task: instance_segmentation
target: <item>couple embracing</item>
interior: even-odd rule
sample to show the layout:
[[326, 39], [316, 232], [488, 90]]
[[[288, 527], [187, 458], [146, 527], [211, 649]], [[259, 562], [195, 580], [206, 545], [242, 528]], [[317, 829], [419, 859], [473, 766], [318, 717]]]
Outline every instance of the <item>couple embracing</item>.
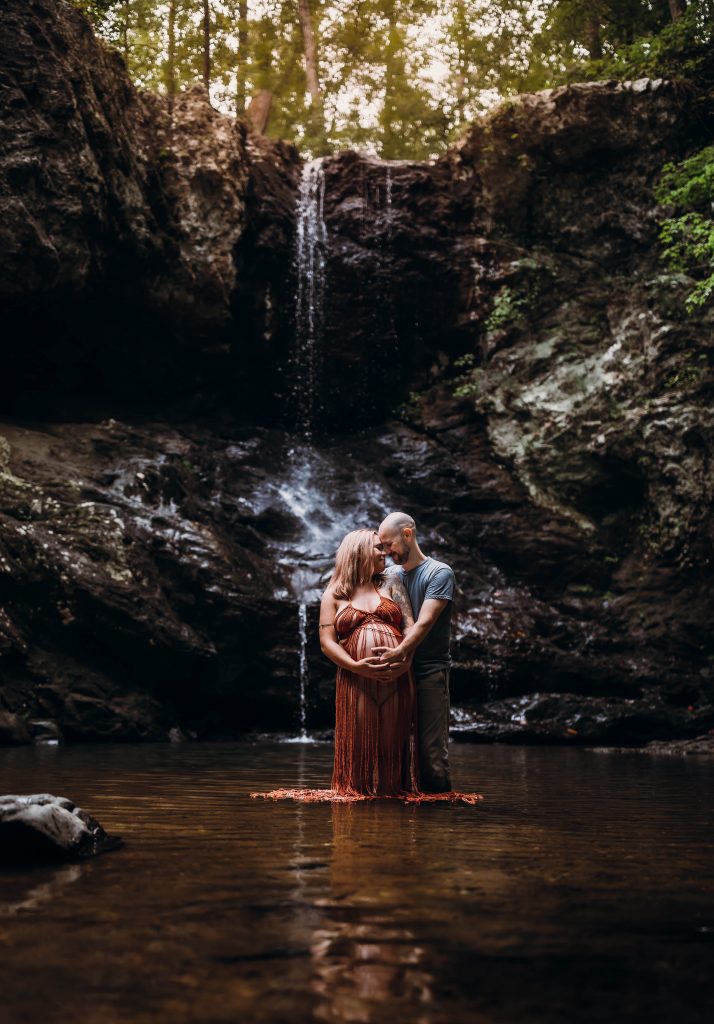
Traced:
[[[322, 652], [337, 666], [335, 748], [332, 788], [323, 790], [280, 790], [258, 795], [314, 801], [346, 801], [391, 797], [413, 802], [455, 800], [475, 803], [479, 796], [452, 791], [448, 757], [450, 637], [451, 613], [455, 587], [454, 574], [449, 565], [424, 555], [418, 544], [414, 520], [403, 512], [392, 512], [376, 531], [364, 528], [345, 535], [337, 552], [334, 570], [322, 598], [319, 625]], [[393, 564], [386, 567], [387, 556]]]

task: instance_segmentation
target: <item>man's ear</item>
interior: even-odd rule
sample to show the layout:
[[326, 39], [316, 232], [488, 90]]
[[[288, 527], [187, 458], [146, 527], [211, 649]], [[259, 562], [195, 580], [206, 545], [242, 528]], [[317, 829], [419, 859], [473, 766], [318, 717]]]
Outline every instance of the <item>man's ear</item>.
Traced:
[[408, 541], [412, 539], [413, 530], [408, 527], [403, 529], [403, 537]]

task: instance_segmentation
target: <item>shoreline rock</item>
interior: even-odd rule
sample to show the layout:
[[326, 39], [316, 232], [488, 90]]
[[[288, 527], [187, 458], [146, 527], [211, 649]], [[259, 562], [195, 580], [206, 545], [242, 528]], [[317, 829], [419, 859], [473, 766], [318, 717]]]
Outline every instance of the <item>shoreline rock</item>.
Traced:
[[115, 849], [123, 845], [121, 837], [108, 835], [97, 821], [67, 798], [46, 794], [0, 796], [0, 863], [7, 865], [50, 862], [60, 860], [82, 859]]

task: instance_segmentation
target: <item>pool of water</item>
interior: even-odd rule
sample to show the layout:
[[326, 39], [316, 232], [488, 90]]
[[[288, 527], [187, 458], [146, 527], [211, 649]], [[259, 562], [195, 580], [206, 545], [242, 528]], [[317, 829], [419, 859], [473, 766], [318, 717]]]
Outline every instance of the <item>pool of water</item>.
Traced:
[[332, 760], [329, 745], [211, 744], [23, 748], [0, 750], [0, 793], [46, 791], [70, 797], [126, 840], [125, 848], [83, 863], [0, 873], [0, 965], [2, 1022], [93, 1021], [110, 1022], [389, 1022], [393, 1024], [625, 1020], [710, 1022], [714, 1002], [714, 763], [561, 749], [451, 745], [456, 786], [485, 794], [479, 806], [405, 806], [394, 801], [347, 805], [276, 803], [249, 799], [251, 790], [328, 784]]

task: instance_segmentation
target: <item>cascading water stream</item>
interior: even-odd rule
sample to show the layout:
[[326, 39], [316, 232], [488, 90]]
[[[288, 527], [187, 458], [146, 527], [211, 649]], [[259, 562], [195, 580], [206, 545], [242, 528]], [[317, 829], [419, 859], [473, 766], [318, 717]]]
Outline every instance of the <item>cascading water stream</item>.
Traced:
[[297, 207], [296, 254], [297, 288], [295, 326], [295, 348], [293, 393], [295, 400], [298, 432], [306, 443], [311, 444], [318, 401], [324, 307], [326, 229], [323, 217], [325, 184], [324, 168], [320, 158], [305, 164], [303, 169]]
[[[323, 218], [325, 179], [321, 158], [304, 164], [298, 198], [295, 253], [297, 285], [295, 317], [295, 342], [293, 364], [293, 396], [295, 400], [297, 432], [303, 443], [301, 452], [293, 448], [290, 453], [296, 475], [282, 488], [281, 495], [289, 507], [309, 528], [315, 529], [306, 515], [311, 506], [312, 474], [312, 441], [316, 408], [318, 402], [325, 279], [325, 256], [326, 230]], [[293, 589], [298, 600], [299, 660], [299, 707], [300, 725], [299, 742], [310, 742], [307, 731], [307, 697], [308, 675], [307, 644], [307, 591], [316, 584], [299, 570], [293, 574]]]
[[[268, 502], [278, 497], [281, 506], [299, 523], [300, 529], [296, 544], [284, 550], [280, 563], [290, 579], [290, 589], [296, 604], [298, 632], [299, 734], [291, 742], [313, 742], [308, 732], [307, 707], [309, 688], [308, 635], [309, 611], [319, 600], [326, 572], [333, 563], [335, 552], [345, 532], [375, 522], [389, 502], [382, 490], [359, 466], [355, 468], [346, 505], [341, 503], [342, 466], [338, 466], [327, 451], [319, 450], [314, 443], [314, 434], [320, 411], [322, 348], [326, 278], [327, 229], [324, 221], [325, 175], [322, 159], [304, 164], [296, 209], [295, 274], [296, 278], [295, 339], [291, 361], [293, 406], [295, 411], [295, 427], [291, 445], [287, 451], [287, 471], [266, 484], [265, 497]], [[387, 177], [387, 196], [391, 204], [391, 177]]]
[[303, 601], [299, 606], [299, 613], [298, 618], [299, 622], [300, 644], [299, 670], [300, 688], [300, 739], [304, 740], [308, 739], [306, 727], [306, 689], [308, 676], [307, 653], [307, 604]]
[[288, 738], [287, 742], [296, 743], [310, 743], [315, 741], [307, 732], [307, 695], [308, 673], [307, 648], [308, 641], [307, 624], [307, 601], [300, 601], [298, 605], [299, 662], [299, 712], [300, 730], [297, 736]]

